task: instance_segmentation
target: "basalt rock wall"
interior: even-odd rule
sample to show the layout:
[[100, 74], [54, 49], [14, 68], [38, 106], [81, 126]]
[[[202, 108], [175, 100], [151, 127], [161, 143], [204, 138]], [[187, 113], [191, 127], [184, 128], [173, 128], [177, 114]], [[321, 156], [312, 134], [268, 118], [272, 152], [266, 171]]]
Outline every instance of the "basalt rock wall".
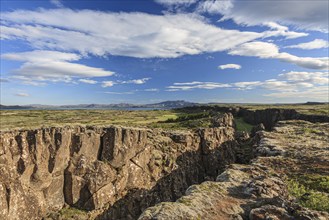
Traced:
[[186, 107], [182, 109], [189, 110], [198, 108], [200, 109], [209, 111], [231, 113], [235, 117], [241, 117], [248, 123], [253, 125], [257, 125], [261, 123], [264, 125], [267, 130], [271, 130], [275, 126], [278, 121], [291, 120], [301, 120], [308, 121], [314, 123], [320, 122], [321, 123], [325, 122], [329, 122], [329, 115], [321, 115], [303, 114], [298, 112], [294, 109], [290, 109], [272, 108], [257, 110], [248, 109], [243, 107], [235, 107], [213, 106], [194, 106], [192, 107]]
[[238, 113], [237, 116], [243, 117], [244, 120], [249, 123], [255, 125], [262, 123], [265, 127], [267, 130], [271, 130], [276, 124], [278, 121], [293, 120], [301, 120], [308, 121], [314, 123], [318, 122], [322, 123], [325, 122], [329, 122], [329, 116], [325, 115], [310, 115], [298, 113], [296, 110], [292, 109], [279, 109], [273, 108], [261, 110], [252, 110], [241, 108]]
[[217, 176], [226, 165], [235, 161], [235, 152], [234, 128], [230, 127], [209, 128], [183, 132], [169, 132], [157, 130], [117, 127], [79, 127], [44, 128], [33, 130], [19, 130], [2, 132], [0, 136], [0, 219], [40, 219], [48, 213], [60, 210], [66, 204], [73, 207], [86, 210], [103, 210], [98, 214], [97, 219], [135, 219], [144, 209], [161, 201], [173, 201], [180, 197], [189, 186]]

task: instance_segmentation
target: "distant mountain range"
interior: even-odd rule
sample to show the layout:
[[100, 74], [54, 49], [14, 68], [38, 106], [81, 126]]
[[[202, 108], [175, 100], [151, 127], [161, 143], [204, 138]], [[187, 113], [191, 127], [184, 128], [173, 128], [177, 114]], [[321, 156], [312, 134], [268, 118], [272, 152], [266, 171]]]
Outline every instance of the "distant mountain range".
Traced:
[[112, 104], [89, 104], [67, 105], [62, 105], [58, 106], [54, 105], [42, 105], [38, 104], [26, 105], [0, 105], [0, 109], [4, 110], [9, 109], [7, 110], [12, 109], [12, 110], [17, 109], [51, 109], [121, 109], [142, 108], [159, 109], [163, 109], [178, 108], [191, 106], [198, 105], [198, 103], [189, 102], [182, 100], [178, 100], [174, 101], [166, 101], [158, 103], [148, 104], [137, 104], [139, 105], [126, 103]]
[[[0, 105], [0, 110], [26, 110], [31, 109], [29, 110], [37, 109], [35, 110], [42, 109], [139, 109], [167, 109], [187, 107], [191, 106], [204, 105], [204, 104], [189, 102], [182, 100], [178, 100], [174, 101], [166, 101], [158, 103], [148, 104], [131, 104], [127, 103], [111, 104], [89, 104], [67, 105], [42, 105], [38, 104], [24, 105]], [[271, 105], [298, 105], [302, 104], [307, 105], [312, 105], [329, 104], [326, 102], [305, 102], [307, 103], [281, 104], [277, 103]], [[231, 104], [229, 103], [207, 103], [210, 104]], [[239, 103], [235, 103], [233, 104], [246, 105]], [[256, 104], [258, 103], [253, 103]]]

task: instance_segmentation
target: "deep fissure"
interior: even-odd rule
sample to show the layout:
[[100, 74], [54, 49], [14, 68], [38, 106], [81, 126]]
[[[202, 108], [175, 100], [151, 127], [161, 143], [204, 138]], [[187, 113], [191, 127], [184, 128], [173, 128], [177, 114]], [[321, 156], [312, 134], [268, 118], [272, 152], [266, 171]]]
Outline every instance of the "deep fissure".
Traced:
[[[224, 170], [226, 165], [233, 163], [248, 163], [253, 156], [251, 148], [254, 143], [246, 133], [237, 133], [232, 126], [233, 115], [221, 127], [203, 128], [192, 131], [165, 131], [157, 129], [150, 129], [128, 128], [116, 126], [104, 127], [69, 127], [11, 131], [2, 133], [3, 146], [11, 148], [4, 148], [4, 157], [8, 161], [6, 165], [11, 173], [4, 177], [8, 179], [15, 177], [11, 182], [5, 183], [7, 200], [19, 197], [24, 199], [16, 201], [21, 208], [20, 213], [11, 213], [11, 201], [7, 201], [8, 207], [8, 214], [18, 218], [23, 217], [35, 218], [58, 212], [61, 208], [69, 206], [84, 210], [95, 210], [95, 219], [136, 219], [147, 208], [160, 202], [177, 200], [184, 194], [187, 188], [194, 184], [198, 184], [207, 180], [213, 180]], [[251, 116], [254, 125], [261, 120], [266, 120], [268, 130], [279, 120], [290, 119], [296, 115], [279, 110], [267, 110]], [[239, 112], [230, 111], [239, 116]], [[318, 120], [310, 115], [311, 120]], [[36, 171], [39, 178], [30, 178], [36, 176]]]

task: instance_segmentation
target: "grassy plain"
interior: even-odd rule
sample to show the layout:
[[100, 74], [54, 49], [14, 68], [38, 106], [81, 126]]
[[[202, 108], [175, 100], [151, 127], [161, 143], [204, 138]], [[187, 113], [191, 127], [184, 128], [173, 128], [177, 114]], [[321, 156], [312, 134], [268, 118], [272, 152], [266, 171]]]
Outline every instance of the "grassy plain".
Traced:
[[267, 105], [263, 104], [264, 105], [243, 105], [244, 108], [255, 110], [260, 110], [268, 108], [288, 109], [294, 109], [298, 112], [303, 114], [322, 115], [329, 115], [329, 104], [319, 104], [315, 105], [299, 104], [294, 104], [296, 105], [290, 104], [271, 105]]
[[[141, 126], [153, 128], [176, 129], [188, 129], [202, 127], [208, 127], [210, 124], [211, 118], [217, 112], [206, 111], [201, 108], [192, 109], [186, 110], [139, 110], [135, 111], [121, 110], [105, 110], [93, 109], [71, 110], [0, 110], [0, 130], [19, 128], [35, 128], [43, 126], [47, 127], [52, 126], [77, 125], [97, 125], [101, 126], [112, 125]], [[224, 104], [218, 106], [227, 106], [236, 107], [241, 106], [250, 109], [280, 108], [295, 109], [301, 113], [308, 114], [329, 115], [329, 104], [315, 105], [233, 105]], [[237, 118], [236, 121], [237, 129], [243, 131], [251, 131], [251, 125], [243, 121], [243, 118]]]
[[132, 126], [137, 125], [141, 126], [150, 124], [161, 121], [164, 121], [170, 118], [177, 119], [177, 113], [167, 110], [134, 111], [116, 110], [1, 110], [0, 113], [1, 118], [0, 125], [1, 130], [5, 129], [22, 128], [35, 128], [43, 126], [47, 127], [50, 126], [79, 125], [118, 125]]

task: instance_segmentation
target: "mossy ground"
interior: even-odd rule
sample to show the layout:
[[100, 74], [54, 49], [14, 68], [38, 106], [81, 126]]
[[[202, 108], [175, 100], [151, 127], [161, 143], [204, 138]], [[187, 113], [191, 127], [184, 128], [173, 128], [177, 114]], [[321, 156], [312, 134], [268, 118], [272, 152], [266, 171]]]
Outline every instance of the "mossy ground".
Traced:
[[289, 194], [296, 199], [296, 202], [305, 207], [316, 210], [329, 212], [329, 154], [328, 150], [329, 130], [329, 123], [312, 123], [301, 121], [287, 121], [285, 122], [280, 122], [274, 131], [265, 134], [272, 145], [278, 146], [285, 151], [284, 155], [279, 157], [269, 157], [265, 159], [258, 159], [268, 166], [274, 169], [276, 173], [284, 174], [288, 177], [286, 181], [288, 188]]
[[329, 212], [329, 195], [326, 191], [329, 184], [329, 176], [324, 176], [319, 178], [313, 179], [313, 177], [307, 177], [306, 176], [288, 180], [288, 190], [290, 194], [296, 198], [298, 203], [305, 207], [320, 211], [324, 211]]
[[235, 122], [237, 131], [244, 131], [250, 133], [253, 127], [254, 126], [244, 121], [243, 118], [235, 118]]

